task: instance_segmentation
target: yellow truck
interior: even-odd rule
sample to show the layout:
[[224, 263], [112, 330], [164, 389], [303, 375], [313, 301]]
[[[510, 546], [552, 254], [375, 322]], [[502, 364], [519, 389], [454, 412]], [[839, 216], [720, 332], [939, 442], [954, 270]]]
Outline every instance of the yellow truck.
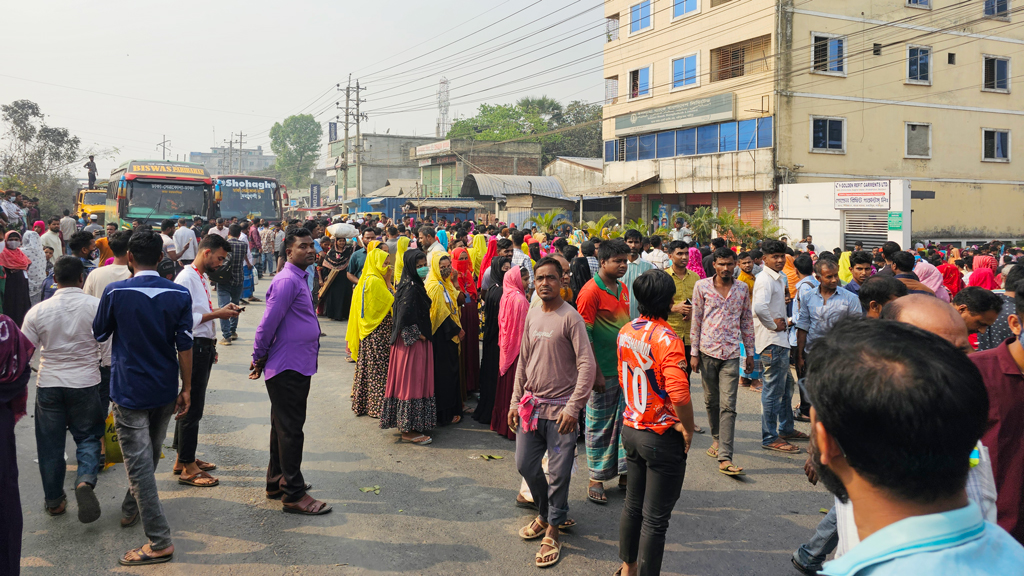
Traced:
[[78, 217], [84, 212], [89, 216], [96, 214], [98, 218], [98, 223], [103, 225], [105, 218], [107, 191], [102, 189], [83, 189], [78, 191], [76, 198], [74, 216]]

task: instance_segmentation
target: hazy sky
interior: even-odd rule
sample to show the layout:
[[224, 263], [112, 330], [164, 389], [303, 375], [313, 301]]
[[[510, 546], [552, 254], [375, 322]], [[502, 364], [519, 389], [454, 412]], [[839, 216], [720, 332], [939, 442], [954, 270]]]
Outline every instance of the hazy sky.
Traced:
[[40, 105], [49, 125], [66, 127], [82, 139], [83, 147], [107, 152], [98, 162], [101, 177], [128, 158], [160, 158], [156, 145], [167, 135], [169, 158], [220, 145], [234, 132], [246, 133], [246, 148], [261, 145], [269, 152], [269, 130], [273, 123], [298, 112], [313, 113], [325, 123], [338, 114], [333, 103], [345, 98], [332, 87], [350, 74], [364, 86], [365, 131], [434, 135], [437, 114], [437, 83], [443, 74], [451, 81], [451, 117], [472, 116], [480, 102], [507, 103], [525, 95], [548, 95], [566, 103], [575, 99], [597, 102], [602, 96], [601, 51], [604, 40], [603, 3], [599, 0], [380, 0], [371, 2], [296, 0], [281, 2], [227, 0], [166, 2], [107, 0], [89, 3], [78, 0], [10, 1], [0, 7], [7, 57], [0, 64], [0, 103], [29, 98]]

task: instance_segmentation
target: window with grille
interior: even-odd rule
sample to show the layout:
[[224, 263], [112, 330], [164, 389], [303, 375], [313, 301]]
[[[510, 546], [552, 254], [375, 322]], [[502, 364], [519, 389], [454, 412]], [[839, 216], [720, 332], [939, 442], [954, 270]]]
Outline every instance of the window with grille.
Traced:
[[829, 35], [815, 34], [813, 38], [813, 68], [815, 72], [824, 73], [832, 73], [845, 75], [844, 56], [845, 38]]
[[845, 118], [823, 117], [811, 117], [811, 148], [813, 152], [845, 153]]
[[1008, 17], [1009, 0], [985, 0], [984, 11], [985, 16], [1004, 17]]
[[921, 46], [908, 46], [908, 83], [931, 84], [930, 69], [930, 48]]
[[983, 160], [987, 161], [1002, 162], [1009, 162], [1010, 132], [1007, 130], [983, 129]]
[[771, 35], [765, 35], [760, 37], [718, 48], [711, 50], [711, 82], [719, 81], [751, 74], [770, 71], [772, 67]]
[[607, 105], [617, 103], [618, 93], [618, 76], [605, 79], [605, 95], [604, 104]]
[[645, 67], [630, 72], [630, 90], [629, 94], [631, 99], [638, 98], [650, 95], [650, 67]]
[[1009, 59], [989, 56], [984, 56], [984, 89], [995, 91], [1009, 91]]
[[647, 29], [651, 27], [651, 0], [646, 0], [632, 6], [630, 12], [630, 33], [635, 33]]
[[606, 18], [606, 38], [608, 42], [614, 41], [619, 39], [619, 27], [620, 23], [619, 16], [615, 14], [615, 16]]
[[907, 122], [906, 125], [906, 147], [905, 156], [909, 158], [931, 158], [931, 141], [930, 124], [912, 123]]

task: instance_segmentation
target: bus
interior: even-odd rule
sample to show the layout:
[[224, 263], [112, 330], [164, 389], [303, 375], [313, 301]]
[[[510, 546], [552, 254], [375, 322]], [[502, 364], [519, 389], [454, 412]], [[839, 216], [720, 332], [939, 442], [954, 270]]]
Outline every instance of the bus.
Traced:
[[214, 188], [220, 201], [220, 216], [229, 219], [233, 217], [250, 219], [260, 217], [271, 222], [280, 221], [282, 217], [281, 194], [280, 187], [276, 179], [271, 178], [240, 175], [219, 175], [214, 177]]
[[219, 210], [211, 176], [202, 164], [161, 160], [129, 160], [112, 172], [108, 183], [106, 201], [106, 223], [114, 222], [121, 228], [131, 228], [136, 220], [144, 227], [158, 229], [162, 220], [185, 218], [190, 220], [198, 215], [210, 220], [219, 217]]

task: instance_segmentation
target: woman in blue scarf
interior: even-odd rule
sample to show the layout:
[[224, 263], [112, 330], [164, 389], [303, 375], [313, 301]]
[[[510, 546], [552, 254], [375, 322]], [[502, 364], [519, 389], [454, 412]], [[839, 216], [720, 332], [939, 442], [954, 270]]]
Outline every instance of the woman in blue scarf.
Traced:
[[446, 231], [442, 229], [438, 229], [436, 233], [436, 237], [438, 242], [440, 242], [445, 251], [448, 252], [449, 250], [448, 246], [449, 242], [448, 236]]

